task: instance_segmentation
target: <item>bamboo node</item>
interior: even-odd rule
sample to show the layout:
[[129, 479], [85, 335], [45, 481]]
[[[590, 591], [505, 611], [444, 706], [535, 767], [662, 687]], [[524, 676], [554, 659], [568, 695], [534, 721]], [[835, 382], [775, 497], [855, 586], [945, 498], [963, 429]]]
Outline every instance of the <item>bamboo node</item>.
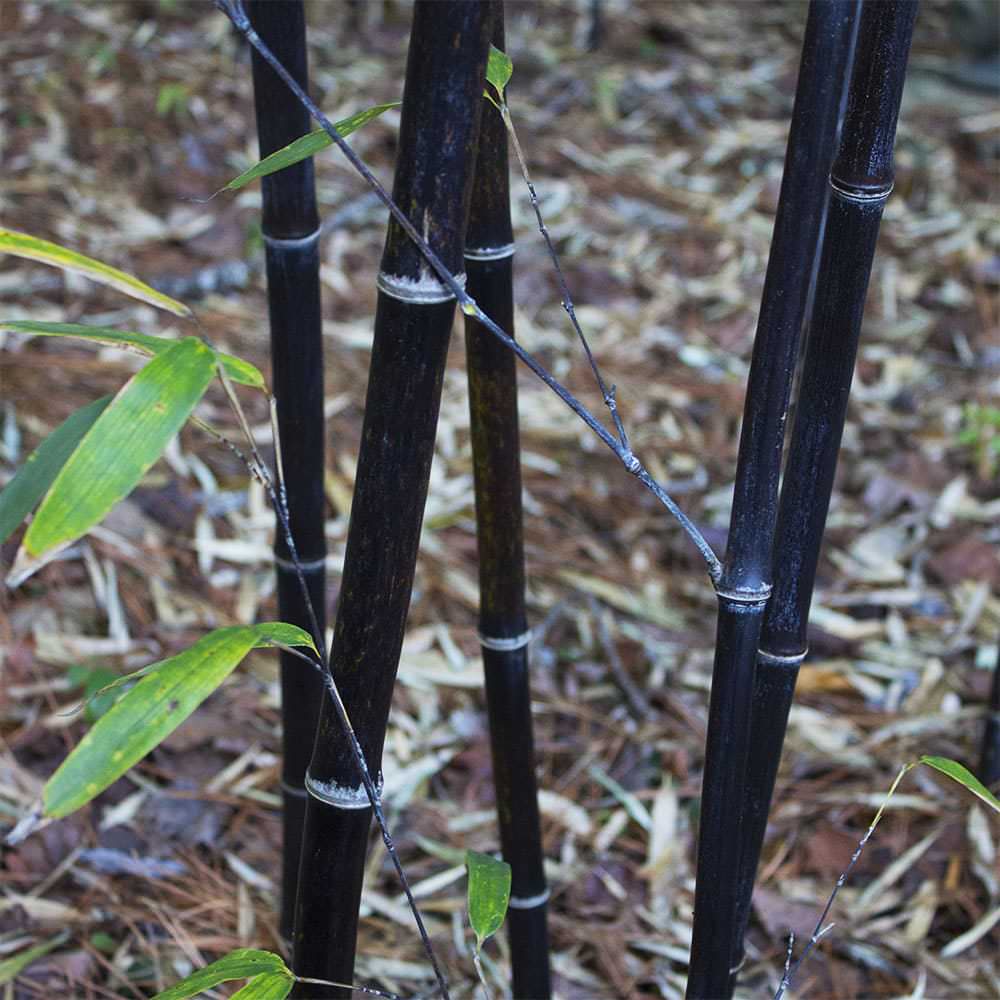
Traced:
[[831, 174], [829, 181], [831, 191], [841, 200], [859, 204], [869, 204], [887, 200], [894, 187], [894, 183], [890, 181], [886, 184], [875, 188], [863, 188], [838, 179]]
[[[401, 301], [413, 304], [437, 304], [454, 300], [455, 296], [451, 290], [430, 274], [423, 274], [419, 279], [400, 275], [391, 275], [381, 270], [376, 280], [377, 288], [388, 295]], [[464, 274], [453, 275], [456, 281], [464, 290], [466, 279]]]
[[512, 895], [509, 897], [508, 906], [512, 909], [519, 909], [523, 910], [532, 909], [545, 905], [548, 901], [550, 897], [550, 891], [547, 887], [543, 892], [537, 894], [529, 897], [524, 897]]
[[723, 587], [716, 587], [716, 593], [718, 598], [735, 603], [752, 605], [765, 604], [772, 591], [772, 585], [768, 583], [761, 583], [757, 589], [751, 590], [730, 590]]
[[513, 637], [489, 637], [477, 632], [480, 644], [483, 648], [498, 651], [513, 651], [525, 647], [530, 643], [533, 633], [529, 630], [521, 634]]
[[[363, 809], [371, 807], [371, 803], [364, 785], [361, 781], [355, 786], [342, 785], [334, 781], [324, 781], [314, 778], [307, 772], [305, 779], [305, 789], [311, 796], [327, 804], [340, 809]], [[375, 782], [377, 795], [380, 797], [383, 785], [383, 778], [381, 772]]]
[[774, 654], [760, 648], [757, 657], [759, 662], [777, 666], [796, 666], [802, 663], [805, 659], [809, 649], [805, 649], [798, 653], [790, 654], [786, 655]]
[[466, 260], [484, 261], [503, 259], [513, 256], [516, 248], [514, 242], [495, 247], [467, 248], [464, 252], [464, 256]]
[[297, 565], [294, 560], [290, 560], [274, 555], [274, 564], [281, 569], [292, 572], [296, 572], [300, 570], [304, 573], [312, 572], [326, 567], [326, 557], [305, 561], [300, 561]]
[[301, 237], [287, 238], [281, 238], [263, 234], [263, 239], [266, 246], [278, 249], [289, 249], [305, 247], [312, 243], [315, 243], [321, 237], [321, 230], [318, 228], [310, 234]]

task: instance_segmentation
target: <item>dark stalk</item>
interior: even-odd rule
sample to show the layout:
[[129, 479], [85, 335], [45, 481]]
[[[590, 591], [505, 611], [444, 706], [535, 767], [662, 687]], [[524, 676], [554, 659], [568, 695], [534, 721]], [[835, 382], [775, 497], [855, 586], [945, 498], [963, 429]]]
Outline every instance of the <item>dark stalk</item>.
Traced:
[[702, 791], [692, 952], [687, 994], [691, 998], [730, 997], [735, 980], [732, 972], [742, 954], [739, 869], [745, 829], [742, 810], [755, 663], [764, 610], [771, 588], [771, 551], [774, 537], [785, 424], [807, 298], [827, 202], [827, 181], [859, 0], [814, 0], [809, 9], [783, 176], [748, 381], [728, 542], [719, 586], [717, 634]]
[[[319, 218], [316, 207], [313, 163], [310, 159], [262, 179], [263, 231], [265, 245], [273, 377], [278, 429], [283, 446], [282, 469], [291, 532], [296, 541], [301, 569], [313, 611], [308, 606], [282, 529], [276, 530], [275, 553], [279, 618], [309, 630], [321, 647], [324, 641], [325, 593], [323, 362], [319, 274]], [[283, 746], [282, 783], [283, 815], [283, 865], [280, 933], [288, 941], [291, 937], [306, 797], [304, 780], [315, 734], [322, 694], [321, 681], [283, 653], [281, 659]], [[270, 66], [254, 50], [252, 64], [259, 149], [262, 159], [309, 130], [309, 115]], [[305, 90], [308, 86], [305, 14], [301, 0], [274, 3], [255, 0], [247, 6], [250, 19], [258, 34]]]
[[[512, 868], [511, 899], [506, 921], [510, 945], [514, 998], [547, 998], [551, 995], [546, 908], [548, 893], [545, 879], [534, 759], [528, 653], [529, 632], [526, 615], [516, 371], [516, 357], [474, 318], [467, 315], [465, 325], [479, 558], [480, 598], [479, 632], [484, 663], [494, 780], [503, 857]], [[510, 211], [506, 126], [492, 106], [486, 106], [482, 123], [465, 252], [468, 292], [502, 328], [513, 336], [512, 262], [514, 250]], [[504, 51], [503, 0], [493, 0], [493, 45]]]
[[807, 653], [807, 622], [847, 408], [869, 280], [882, 213], [893, 184], [893, 147], [911, 35], [917, 12], [916, 0], [866, 0], [862, 7], [855, 59], [840, 147], [830, 175], [830, 199], [795, 422], [781, 490], [774, 550], [774, 588], [763, 623], [754, 692], [751, 743], [747, 764], [748, 851], [742, 863], [740, 877], [745, 921], [799, 667]]
[[[352, 980], [360, 897], [374, 792], [358, 768], [357, 749], [378, 785], [386, 728], [413, 581], [455, 298], [430, 272], [404, 228], [393, 218], [390, 223], [378, 281], [379, 293], [362, 438], [331, 657], [332, 672], [343, 702], [324, 699], [313, 755], [306, 775], [307, 803], [295, 925], [294, 966], [298, 975], [344, 982]], [[436, 248], [449, 274], [461, 268], [491, 25], [490, 6], [464, 0], [432, 3], [420, 0], [415, 5], [406, 76], [393, 201], [407, 206], [410, 227], [416, 226]], [[349, 995], [339, 988], [309, 992], [309, 997]], [[347, 716], [353, 723], [357, 748], [343, 728]], [[440, 992], [447, 997], [445, 978], [436, 967]]]

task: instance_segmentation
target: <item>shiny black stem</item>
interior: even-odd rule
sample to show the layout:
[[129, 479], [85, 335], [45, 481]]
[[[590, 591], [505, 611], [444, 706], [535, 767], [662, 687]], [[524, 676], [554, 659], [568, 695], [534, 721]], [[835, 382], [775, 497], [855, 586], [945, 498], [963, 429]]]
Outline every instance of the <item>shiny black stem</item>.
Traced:
[[747, 764], [748, 850], [741, 872], [745, 919], [763, 838], [798, 668], [807, 653], [807, 624], [857, 352], [867, 290], [883, 208], [892, 189], [894, 139], [917, 3], [911, 0], [866, 0], [862, 7], [842, 138], [830, 175], [831, 195], [801, 380], [799, 402], [784, 474], [774, 546], [774, 588], [763, 623], [755, 689], [750, 753]]
[[760, 632], [771, 584], [771, 565], [785, 424], [802, 326], [828, 195], [828, 178], [844, 86], [845, 72], [856, 22], [858, 0], [816, 0], [810, 5], [785, 164], [747, 388], [728, 543], [718, 590], [719, 609], [702, 794], [692, 951], [687, 996], [693, 998], [731, 996], [742, 943], [740, 864], [746, 830], [742, 806], [746, 791], [745, 764], [749, 746], [755, 665]]
[[[813, 0], [809, 9], [777, 217], [754, 352], [763, 359], [773, 352], [781, 375], [771, 389], [781, 400], [780, 420], [787, 416], [792, 370], [798, 355], [804, 318], [813, 300], [829, 201], [829, 174], [843, 120], [859, 22], [860, 0]], [[756, 666], [751, 712], [750, 754], [753, 760], [778, 760], [798, 664], [765, 662]], [[740, 839], [742, 844], [733, 968], [738, 968], [743, 959], [743, 939], [766, 826], [769, 799], [761, 801], [761, 787], [755, 775], [746, 782]], [[778, 479], [783, 433], [769, 443], [773, 450], [765, 456], [747, 456], [752, 467], [757, 457], [768, 475], [766, 516], [761, 513], [751, 489], [742, 494], [743, 509], [751, 511], [749, 529], [763, 528], [766, 549], [758, 543], [751, 549], [753, 560], [764, 559], [771, 580], [771, 551], [776, 527]], [[744, 425], [744, 442], [749, 436], [754, 383], [752, 374]], [[762, 344], [761, 331], [781, 332]]]
[[[325, 595], [323, 360], [319, 276], [319, 220], [315, 197], [313, 163], [310, 159], [262, 179], [263, 231], [265, 245], [273, 379], [291, 533], [295, 540], [312, 607], [308, 607], [280, 524], [277, 529], [275, 547], [279, 617], [312, 633], [318, 625], [317, 643], [323, 643]], [[285, 652], [281, 654], [283, 745], [282, 784], [283, 811], [283, 867], [280, 930], [285, 939], [291, 938], [305, 802], [304, 778], [314, 740], [322, 694], [322, 681]], [[309, 115], [272, 68], [254, 51], [252, 65], [259, 149], [262, 159], [310, 130]], [[248, 13], [258, 34], [304, 89], [308, 87], [305, 14], [301, 0], [278, 3], [258, 2], [248, 4]]]
[[[394, 217], [390, 222], [383, 258], [362, 438], [331, 657], [332, 671], [370, 772], [379, 775], [389, 710], [411, 593], [455, 299], [427, 271], [420, 252]], [[406, 76], [393, 200], [406, 208], [409, 220], [436, 247], [443, 265], [453, 272], [461, 268], [491, 25], [490, 6], [464, 0], [415, 4]], [[308, 791], [294, 940], [295, 971], [303, 976], [349, 982], [353, 973], [358, 914], [371, 811], [351, 741], [329, 696], [325, 698], [306, 782]], [[348, 995], [342, 990], [311, 986], [310, 997]], [[436, 294], [439, 302], [416, 301], [420, 289]]]
[[[503, 857], [512, 868], [511, 905], [505, 922], [511, 945], [512, 985], [514, 998], [547, 998], [551, 995], [546, 908], [547, 897], [535, 771], [527, 638], [516, 371], [516, 357], [472, 316], [465, 320], [479, 561], [480, 601], [479, 631], [482, 641], [495, 789]], [[514, 251], [510, 212], [506, 131], [499, 113], [488, 104], [484, 109], [466, 244], [467, 291], [504, 330], [513, 334], [512, 256]], [[505, 50], [502, 0], [494, 0], [493, 45]]]

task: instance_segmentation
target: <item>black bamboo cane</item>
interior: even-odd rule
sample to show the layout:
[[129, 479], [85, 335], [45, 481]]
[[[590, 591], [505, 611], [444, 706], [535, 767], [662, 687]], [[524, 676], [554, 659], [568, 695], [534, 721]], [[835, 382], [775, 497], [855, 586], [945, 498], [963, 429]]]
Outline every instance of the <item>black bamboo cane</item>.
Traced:
[[[308, 608], [280, 525], [276, 533], [275, 555], [280, 619], [317, 632], [316, 641], [322, 643], [325, 614], [324, 459], [323, 376], [319, 272], [319, 220], [315, 198], [313, 164], [310, 159], [262, 179], [263, 225], [267, 272], [273, 382], [290, 524], [311, 600], [312, 612]], [[282, 782], [283, 817], [283, 867], [280, 930], [285, 940], [291, 937], [306, 797], [304, 779], [314, 740], [323, 688], [321, 679], [288, 654], [281, 653], [283, 745]], [[257, 126], [261, 158], [281, 148], [309, 130], [309, 115], [273, 70], [254, 51], [252, 61]], [[304, 88], [308, 87], [305, 14], [301, 0], [276, 3], [257, 0], [247, 8], [257, 33]]]
[[[378, 282], [379, 292], [362, 439], [331, 658], [332, 668], [371, 774], [378, 775], [413, 579], [455, 299], [427, 270], [420, 252], [394, 219], [390, 223]], [[407, 64], [397, 165], [393, 195], [452, 272], [460, 269], [472, 181], [490, 31], [490, 6], [468, 1], [431, 2], [417, 0]], [[358, 914], [371, 810], [354, 755], [329, 697], [325, 699], [306, 781], [307, 803], [295, 925], [295, 969], [299, 975], [349, 983], [353, 970]], [[308, 996], [347, 996], [349, 991], [311, 987]]]
[[[830, 199], [796, 416], [780, 499], [774, 549], [774, 586], [763, 624], [754, 690], [751, 737], [746, 776], [747, 801], [755, 804], [754, 844], [766, 820], [796, 676], [807, 648], [807, 620], [844, 423], [868, 285], [883, 208], [893, 186], [892, 152], [911, 36], [917, 10], [916, 0], [868, 0], [862, 5], [856, 52], [841, 142], [830, 176]], [[740, 866], [740, 892], [746, 914], [757, 859], [747, 856]]]
[[718, 588], [719, 612], [701, 805], [693, 937], [688, 997], [723, 997], [731, 993], [730, 970], [735, 964], [724, 942], [738, 941], [738, 875], [744, 829], [742, 813], [754, 667], [765, 605], [771, 588], [771, 549], [774, 536], [785, 422], [805, 308], [826, 207], [827, 178], [832, 157], [846, 65], [856, 22], [857, 0], [814, 0], [809, 9], [782, 183], [749, 376], [727, 551]]
[[996, 663], [994, 667], [990, 697], [984, 729], [980, 761], [980, 778], [988, 788], [1000, 781], [1000, 644], [998, 644]]
[[[513, 997], [547, 999], [551, 993], [546, 912], [548, 893], [545, 879], [534, 761], [528, 654], [529, 633], [526, 616], [516, 372], [516, 357], [473, 317], [465, 320], [479, 561], [480, 595], [479, 631], [483, 657], [496, 798], [503, 856], [513, 869], [510, 903], [506, 922], [511, 948]], [[504, 330], [513, 335], [512, 261], [514, 249], [510, 212], [506, 129], [499, 114], [488, 105], [482, 123], [465, 254], [469, 293]], [[503, 0], [493, 0], [493, 45], [504, 49]]]
[[[760, 313], [754, 359], [760, 356], [762, 367], [769, 368], [775, 381], [770, 387], [749, 381], [743, 429], [751, 475], [766, 471], [766, 499], [748, 488], [744, 479], [734, 502], [734, 540], [740, 527], [751, 533], [762, 530], [747, 554], [770, 565], [777, 512], [777, 492], [783, 433], [764, 418], [770, 440], [753, 439], [762, 405], [758, 392], [781, 394], [783, 422], [787, 414], [792, 371], [799, 349], [804, 319], [813, 300], [829, 197], [828, 179], [844, 112], [859, 20], [860, 0], [812, 0], [808, 13], [785, 166]], [[767, 804], [756, 799], [757, 785], [747, 784], [739, 834], [742, 845], [733, 969], [738, 969], [743, 959], [743, 937], [766, 824]], [[754, 735], [753, 707], [761, 696], [759, 688], [771, 678], [758, 667], [755, 672], [751, 717], [751, 748], [767, 737], [763, 734]], [[757, 509], [747, 520], [745, 511]], [[765, 455], [756, 450], [766, 446]]]

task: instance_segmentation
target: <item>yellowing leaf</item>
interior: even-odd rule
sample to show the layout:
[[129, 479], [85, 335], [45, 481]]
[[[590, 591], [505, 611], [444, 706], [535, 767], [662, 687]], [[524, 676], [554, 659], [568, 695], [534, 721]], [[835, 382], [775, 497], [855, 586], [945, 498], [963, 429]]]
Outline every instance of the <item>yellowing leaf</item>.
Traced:
[[[178, 341], [174, 339], [109, 328], [67, 323], [57, 323], [29, 320], [7, 321], [0, 320], [0, 331], [40, 336], [69, 337], [131, 349], [148, 356], [155, 356], [175, 345]], [[221, 352], [215, 352], [227, 375], [232, 381], [262, 390], [265, 386], [264, 377], [255, 366], [240, 358]]]
[[89, 257], [49, 241], [13, 230], [0, 229], [0, 251], [51, 265], [65, 271], [80, 274], [96, 282], [116, 289], [128, 295], [179, 316], [191, 316], [190, 309], [182, 303], [167, 296], [129, 274]]
[[[271, 174], [308, 158], [333, 144], [333, 140], [322, 128], [318, 128], [266, 157], [227, 184], [223, 190], [237, 190], [256, 179]], [[397, 107], [402, 103], [397, 101], [374, 106], [335, 123], [334, 127], [341, 136], [345, 137], [391, 108]]]
[[175, 730], [223, 681], [253, 647], [276, 644], [315, 647], [307, 633], [293, 625], [281, 622], [222, 628], [212, 632], [181, 653], [148, 668], [148, 673], [98, 720], [43, 787], [43, 815], [60, 819], [93, 799]]
[[136, 486], [192, 412], [215, 373], [215, 358], [211, 350], [195, 338], [185, 338], [158, 355], [129, 381], [101, 413], [57, 475], [26, 535], [11, 577], [18, 583], [44, 555], [78, 538], [98, 522]]
[[488, 82], [496, 91], [501, 101], [505, 98], [503, 92], [513, 73], [513, 63], [507, 55], [495, 47], [491, 45], [488, 58], [486, 77]]

